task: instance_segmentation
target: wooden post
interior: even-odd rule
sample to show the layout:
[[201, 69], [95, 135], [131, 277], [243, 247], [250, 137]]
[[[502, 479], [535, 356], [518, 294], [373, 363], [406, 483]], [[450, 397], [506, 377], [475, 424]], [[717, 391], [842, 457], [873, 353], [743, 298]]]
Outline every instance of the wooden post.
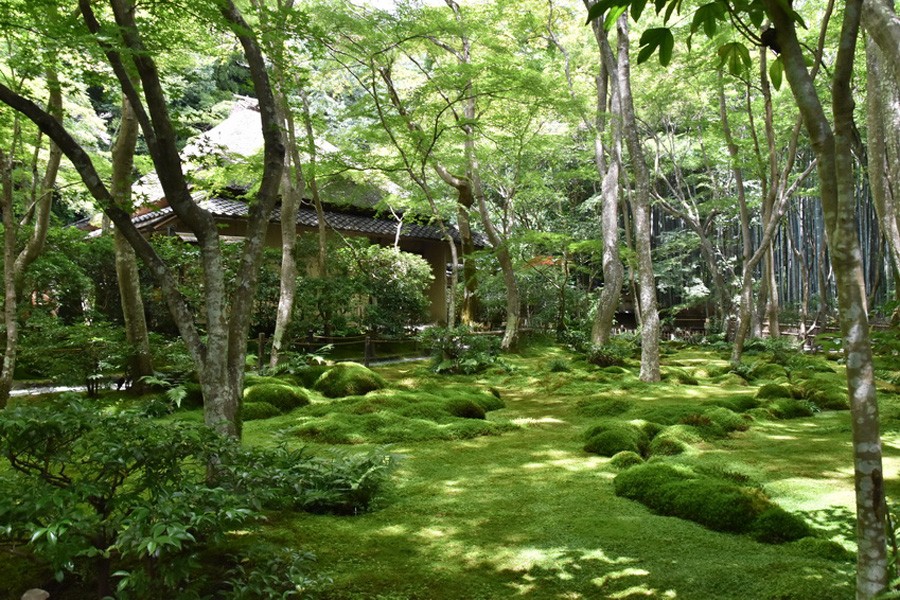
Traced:
[[364, 366], [369, 367], [371, 361], [374, 356], [371, 339], [372, 338], [368, 335], [365, 336], [364, 353]]
[[258, 359], [257, 364], [257, 371], [261, 374], [263, 370], [265, 362], [264, 357], [266, 337], [264, 333], [259, 333], [258, 338], [258, 351], [257, 355]]

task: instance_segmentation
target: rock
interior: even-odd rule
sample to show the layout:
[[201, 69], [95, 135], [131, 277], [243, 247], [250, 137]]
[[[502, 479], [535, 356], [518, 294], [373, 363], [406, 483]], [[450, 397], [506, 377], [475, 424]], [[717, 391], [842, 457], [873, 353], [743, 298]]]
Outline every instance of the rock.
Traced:
[[46, 600], [51, 596], [48, 592], [42, 589], [37, 588], [33, 588], [28, 590], [22, 595], [21, 600]]

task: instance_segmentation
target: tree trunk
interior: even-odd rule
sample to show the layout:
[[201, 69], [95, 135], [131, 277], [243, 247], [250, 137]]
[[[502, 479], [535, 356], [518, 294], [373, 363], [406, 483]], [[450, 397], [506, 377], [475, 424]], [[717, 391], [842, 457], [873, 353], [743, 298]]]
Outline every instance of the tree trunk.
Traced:
[[[63, 153], [59, 146], [51, 140], [47, 165], [37, 193], [34, 211], [34, 227], [24, 248], [16, 255], [16, 248], [18, 227], [15, 221], [12, 174], [16, 135], [8, 157], [0, 153], [0, 174], [2, 190], [4, 233], [4, 312], [5, 340], [2, 366], [0, 370], [0, 410], [7, 405], [14, 375], [18, 346], [18, 297], [22, 292], [25, 272], [43, 250], [49, 226], [54, 189]], [[61, 89], [56, 70], [54, 65], [47, 70], [47, 84], [49, 91], [47, 118], [58, 125], [62, 121], [63, 109]], [[18, 115], [14, 129], [18, 130]]]
[[[601, 55], [601, 72], [596, 78], [597, 98], [597, 120], [594, 144], [596, 169], [601, 179], [602, 211], [601, 215], [603, 288], [599, 298], [591, 334], [591, 341], [595, 344], [606, 344], [610, 339], [616, 311], [619, 306], [624, 278], [624, 269], [619, 253], [619, 219], [618, 210], [620, 182], [620, 170], [622, 151], [622, 126], [618, 118], [620, 102], [617, 91], [619, 82], [612, 80], [612, 103], [610, 113], [615, 116], [609, 120], [604, 116], [607, 109], [608, 83], [617, 69], [609, 44], [606, 30], [595, 20], [592, 25]], [[609, 150], [604, 147], [603, 136], [608, 123], [611, 137]]]
[[617, 77], [617, 87], [623, 122], [622, 127], [635, 179], [635, 188], [631, 197], [639, 282], [639, 300], [641, 319], [641, 341], [642, 345], [640, 377], [642, 381], [654, 382], [660, 380], [659, 348], [660, 324], [657, 307], [655, 281], [651, 255], [650, 192], [649, 175], [639, 137], [631, 90], [627, 13], [617, 20], [618, 43]]
[[786, 77], [799, 107], [817, 159], [821, 199], [826, 225], [826, 233], [836, 280], [852, 419], [857, 515], [857, 598], [872, 599], [886, 589], [888, 581], [888, 566], [886, 540], [886, 507], [884, 498], [881, 444], [860, 246], [857, 234], [856, 203], [853, 170], [853, 103], [850, 85], [862, 4], [861, 0], [846, 1], [832, 85], [833, 131], [818, 97], [812, 78], [807, 70], [802, 50], [798, 42], [794, 23], [778, 0], [764, 0], [767, 12], [774, 23], [782, 53]]
[[[153, 367], [143, 303], [140, 291], [140, 285], [136, 255], [120, 231], [116, 229], [114, 235], [117, 279], [123, 314], [126, 338], [130, 352], [128, 360], [126, 376], [133, 380], [132, 389], [137, 395], [146, 390], [141, 378], [153, 374]], [[111, 150], [112, 160], [112, 173], [110, 191], [113, 201], [131, 213], [131, 181], [134, 153], [139, 127], [135, 114], [127, 98], [123, 98], [121, 124], [115, 141]]]

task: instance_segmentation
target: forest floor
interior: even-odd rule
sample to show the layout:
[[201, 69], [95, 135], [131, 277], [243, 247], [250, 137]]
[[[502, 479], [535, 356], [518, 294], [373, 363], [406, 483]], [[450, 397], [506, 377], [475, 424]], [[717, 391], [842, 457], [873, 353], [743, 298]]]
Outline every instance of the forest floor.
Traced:
[[[503, 364], [478, 375], [436, 375], [424, 360], [376, 367], [395, 392], [449, 395], [465, 390], [495, 390], [506, 407], [488, 412], [487, 421], [459, 419], [447, 426], [409, 418], [391, 421], [386, 411], [371, 413], [354, 404], [353, 418], [334, 413], [343, 402], [377, 402], [368, 396], [334, 401], [315, 395], [313, 404], [278, 417], [244, 423], [246, 444], [304, 446], [314, 453], [331, 452], [335, 435], [357, 443], [340, 445], [349, 452], [385, 447], [397, 462], [389, 490], [369, 512], [354, 516], [274, 513], [252, 534], [271, 544], [315, 554], [311, 572], [329, 582], [312, 596], [329, 600], [415, 600], [659, 598], [695, 599], [799, 599], [814, 600], [852, 598], [855, 562], [850, 553], [837, 561], [798, 543], [778, 545], [760, 543], [748, 536], [716, 532], [685, 520], [655, 514], [641, 504], [615, 495], [612, 482], [619, 472], [608, 458], [584, 452], [584, 430], [608, 414], [673, 425], [698, 408], [751, 402], [763, 384], [774, 380], [752, 379], [750, 385], [732, 374], [722, 375], [727, 365], [724, 352], [692, 348], [669, 349], [663, 360], [666, 381], [654, 385], [638, 382], [636, 364], [620, 371], [599, 369], [555, 346], [536, 346], [502, 358]], [[757, 410], [748, 414], [749, 430], [693, 443], [682, 455], [652, 459], [682, 463], [709, 472], [725, 473], [761, 490], [783, 508], [804, 518], [823, 537], [854, 551], [854, 503], [849, 411], [822, 411], [801, 419], [773, 420]], [[882, 410], [886, 491], [890, 502], [900, 494], [900, 398], [897, 387], [882, 383], [879, 398]], [[179, 411], [173, 418], [202, 420], [200, 410]], [[778, 363], [771, 357], [749, 355], [748, 364]], [[832, 361], [833, 377], [840, 378], [843, 369]]]
[[[273, 522], [264, 534], [273, 541], [315, 553], [319, 572], [333, 581], [321, 596], [330, 599], [427, 600], [521, 598], [613, 598], [746, 599], [781, 598], [836, 599], [853, 597], [854, 562], [819, 559], [798, 546], [761, 544], [746, 536], [714, 532], [692, 522], [653, 514], [641, 504], [615, 496], [612, 481], [618, 472], [607, 458], [583, 452], [582, 431], [596, 419], [585, 415], [585, 399], [618, 397], [663, 411], [724, 398], [753, 397], [759, 386], [715, 385], [701, 376], [726, 362], [713, 352], [681, 351], [664, 361], [699, 374], [699, 385], [634, 383], [600, 385], [590, 380], [598, 368], [582, 363], [561, 374], [547, 370], [553, 359], [570, 360], [570, 355], [556, 348], [543, 348], [528, 354], [505, 358], [508, 368], [480, 376], [434, 376], [420, 362], [382, 368], [378, 371], [397, 385], [415, 386], [435, 381], [498, 389], [507, 408], [489, 413], [488, 420], [512, 422], [518, 429], [495, 435], [459, 440], [392, 444], [388, 449], [400, 459], [392, 492], [375, 511], [353, 517], [294, 515]], [[782, 507], [802, 516], [824, 536], [853, 550], [854, 526], [853, 471], [849, 411], [823, 411], [811, 417], [786, 420], [755, 419], [750, 429], [713, 442], [702, 442], [674, 460], [743, 474]], [[885, 471], [889, 498], [899, 494], [900, 445], [892, 405], [885, 418]], [[244, 437], [251, 443], [271, 443], [271, 422], [248, 422]], [[882, 393], [882, 402], [896, 402], [898, 397]]]

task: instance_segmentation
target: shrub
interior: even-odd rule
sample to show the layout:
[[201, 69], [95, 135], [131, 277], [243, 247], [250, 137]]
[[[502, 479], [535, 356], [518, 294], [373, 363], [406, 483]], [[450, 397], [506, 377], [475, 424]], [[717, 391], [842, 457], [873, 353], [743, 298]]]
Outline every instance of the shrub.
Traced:
[[420, 333], [419, 340], [432, 356], [432, 369], [439, 373], [473, 374], [483, 371], [496, 363], [500, 349], [500, 340], [490, 335], [478, 335], [469, 328], [463, 325], [452, 328], [431, 327]]
[[280, 411], [285, 413], [302, 406], [308, 405], [310, 401], [308, 393], [305, 389], [282, 384], [264, 383], [249, 387], [244, 390], [243, 396], [245, 403], [267, 403], [274, 406]]
[[813, 535], [813, 530], [803, 519], [776, 506], [772, 506], [760, 514], [753, 524], [752, 533], [755, 539], [764, 543], [777, 544], [794, 541]]
[[569, 361], [565, 359], [561, 358], [555, 358], [549, 361], [547, 368], [551, 372], [568, 372], [572, 369]]
[[760, 387], [755, 396], [758, 399], [789, 398], [792, 397], [791, 389], [786, 386], [772, 383], [767, 383]]
[[241, 408], [241, 421], [261, 420], [271, 418], [280, 415], [281, 411], [275, 406], [267, 402], [244, 402]]
[[588, 350], [586, 358], [587, 362], [600, 367], [609, 367], [613, 366], [620, 367], [624, 366], [634, 353], [637, 346], [633, 339], [621, 336], [617, 336], [610, 339], [606, 344], [600, 345], [592, 345]]
[[670, 367], [664, 372], [662, 377], [663, 381], [676, 382], [685, 385], [693, 385], [691, 386], [699, 385], [699, 382], [697, 378], [686, 370], [679, 368]]
[[455, 417], [473, 419], [485, 419], [485, 409], [481, 406], [471, 400], [463, 398], [452, 398], [446, 402], [445, 407], [448, 412]]
[[382, 377], [361, 364], [350, 362], [345, 362], [333, 366], [319, 377], [315, 384], [314, 389], [329, 398], [336, 398], [353, 395], [363, 395], [369, 392], [382, 389], [387, 385]]
[[623, 470], [642, 463], [644, 462], [641, 456], [635, 452], [627, 451], [623, 451], [617, 453], [611, 457], [610, 463], [615, 469]]
[[[135, 578], [126, 582], [120, 591], [129, 592], [130, 581], [150, 582], [143, 591], [150, 597], [174, 597], [197, 574], [196, 558], [204, 547], [222, 541], [226, 533], [257, 517], [250, 499], [207, 484], [204, 467], [213, 456], [226, 456], [235, 442], [217, 436], [208, 426], [183, 422], [160, 424], [139, 414], [102, 412], [77, 398], [64, 396], [60, 401], [41, 406], [17, 407], [0, 412], [0, 453], [8, 458], [13, 468], [2, 475], [3, 487], [15, 487], [17, 494], [0, 496], [0, 521], [6, 526], [0, 535], [14, 541], [30, 544], [61, 576], [67, 571], [89, 567], [94, 572], [112, 572], [127, 562]], [[97, 581], [99, 595], [109, 595], [109, 581]], [[152, 570], [160, 575], [151, 579], [144, 570]], [[113, 546], [117, 552], [106, 553]]]

